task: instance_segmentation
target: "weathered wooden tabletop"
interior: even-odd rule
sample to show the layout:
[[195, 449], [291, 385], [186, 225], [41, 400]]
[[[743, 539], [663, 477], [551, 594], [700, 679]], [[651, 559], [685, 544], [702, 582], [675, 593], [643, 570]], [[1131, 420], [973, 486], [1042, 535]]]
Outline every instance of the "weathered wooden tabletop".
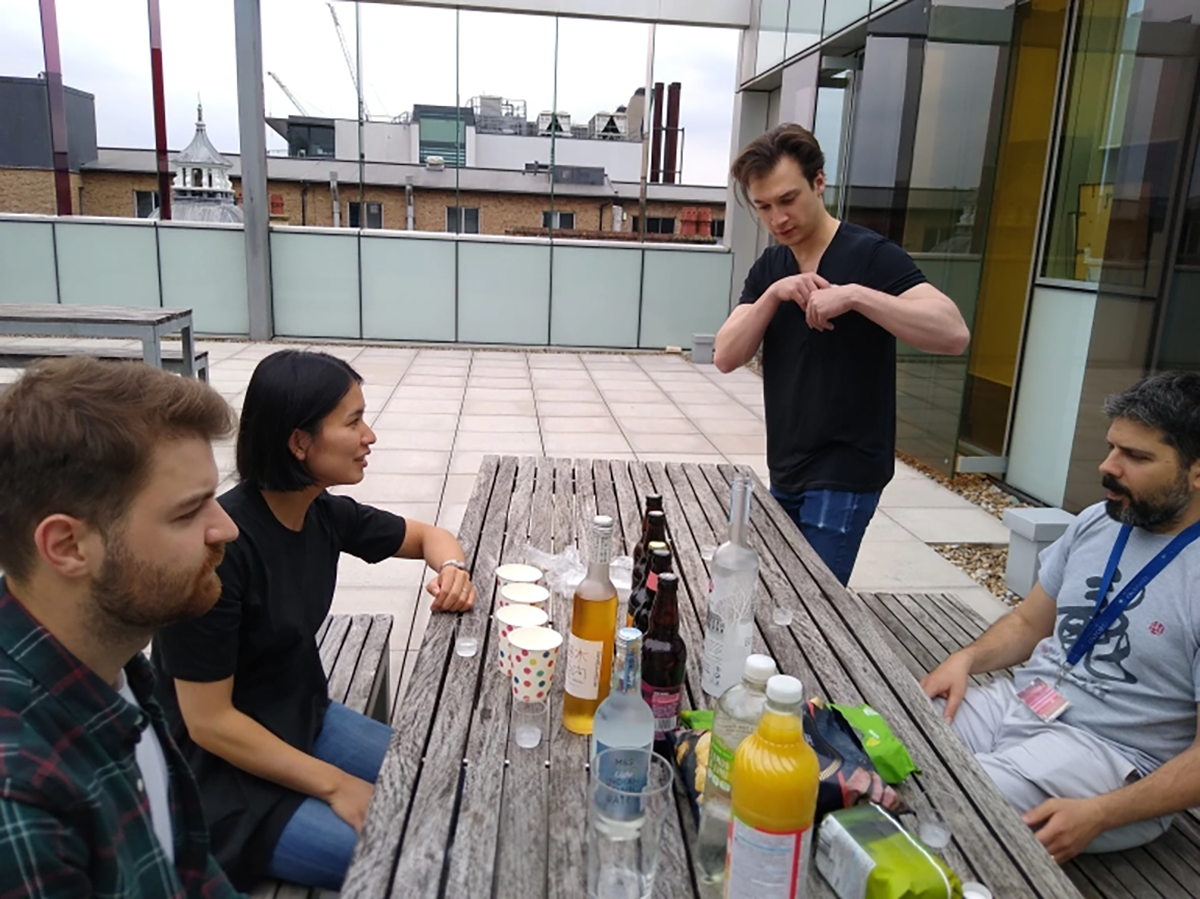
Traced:
[[[685, 701], [698, 708], [709, 704], [700, 687], [703, 624], [708, 577], [699, 547], [716, 543], [725, 528], [733, 466], [488, 457], [482, 467], [459, 533], [481, 596], [477, 607], [458, 621], [459, 633], [480, 637], [480, 652], [470, 659], [454, 654], [456, 615], [435, 615], [428, 625], [365, 825], [342, 893], [343, 897], [489, 897], [500, 899], [579, 899], [585, 895], [585, 796], [588, 741], [561, 728], [562, 678], [555, 681], [549, 736], [537, 750], [520, 749], [509, 739], [510, 689], [496, 665], [496, 630], [491, 624], [496, 566], [521, 559], [525, 543], [554, 553], [579, 542], [593, 514], [611, 514], [617, 523], [618, 550], [629, 551], [640, 534], [641, 496], [661, 492], [681, 580], [682, 631], [690, 649]], [[756, 481], [751, 536], [761, 558], [755, 649], [773, 655], [782, 672], [800, 677], [807, 693], [851, 704], [868, 703], [885, 716], [922, 771], [910, 788], [951, 790], [963, 798], [968, 818], [959, 822], [945, 857], [964, 880], [983, 881], [998, 898], [1074, 899], [1080, 895], [1002, 798], [884, 640], [863, 603], [832, 577], [779, 506]], [[690, 861], [692, 814], [681, 799], [677, 815], [668, 817], [654, 896], [709, 897], [720, 891], [696, 884]], [[568, 631], [571, 598], [553, 598], [553, 627]], [[772, 601], [793, 609], [794, 624], [782, 628], [772, 623]], [[830, 898], [830, 888], [813, 872], [808, 895]]]

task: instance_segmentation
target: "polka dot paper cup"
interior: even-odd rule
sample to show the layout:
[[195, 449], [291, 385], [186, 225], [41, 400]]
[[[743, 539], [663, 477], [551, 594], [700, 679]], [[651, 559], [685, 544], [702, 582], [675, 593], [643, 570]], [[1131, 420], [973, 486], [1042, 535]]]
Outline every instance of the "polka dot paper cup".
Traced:
[[539, 585], [526, 583], [511, 583], [502, 587], [497, 602], [498, 608], [503, 608], [515, 605], [522, 605], [534, 607], [547, 611], [548, 601], [550, 597], [550, 591], [544, 587]]
[[511, 668], [511, 679], [514, 701], [528, 702], [547, 699], [558, 662], [559, 651], [563, 641], [562, 635], [546, 627], [526, 627], [513, 630], [508, 637], [512, 653], [510, 658]]
[[525, 584], [538, 584], [543, 578], [543, 572], [534, 566], [517, 563], [510, 563], [499, 566], [496, 570], [496, 576], [498, 584], [501, 588], [508, 584], [520, 583]]
[[506, 675], [512, 676], [509, 661], [512, 651], [507, 635], [518, 628], [527, 627], [537, 628], [545, 626], [549, 620], [546, 612], [541, 609], [525, 605], [510, 605], [500, 609], [495, 613], [498, 629], [498, 645], [499, 649], [498, 662], [500, 671]]

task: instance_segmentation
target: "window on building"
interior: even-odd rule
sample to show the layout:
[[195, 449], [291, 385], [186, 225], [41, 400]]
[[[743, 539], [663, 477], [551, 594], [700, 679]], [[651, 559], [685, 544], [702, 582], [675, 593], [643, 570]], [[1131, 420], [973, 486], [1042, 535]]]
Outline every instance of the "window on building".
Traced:
[[450, 233], [459, 233], [476, 234], [480, 233], [480, 226], [479, 209], [463, 207], [450, 206], [446, 208], [446, 231]]
[[366, 202], [366, 224], [361, 224], [361, 212], [360, 205], [357, 201], [349, 202], [349, 226], [352, 228], [383, 229], [383, 215], [382, 204], [378, 202]]
[[288, 154], [293, 157], [327, 157], [331, 158], [335, 156], [335, 141], [333, 125], [288, 123]]
[[424, 164], [430, 156], [439, 156], [450, 167], [467, 165], [466, 140], [467, 128], [474, 123], [472, 108], [439, 107], [418, 105], [413, 107], [418, 123], [419, 151], [419, 161]]
[[542, 227], [547, 229], [572, 230], [575, 228], [575, 212], [544, 211], [542, 218]]
[[[651, 234], [675, 234], [675, 217], [656, 217], [648, 216], [646, 219], [646, 233]], [[640, 234], [640, 218], [637, 216], [633, 216], [633, 231]]]
[[725, 231], [725, 223], [724, 219], [713, 219], [711, 223], [711, 236], [718, 239], [723, 238]]
[[135, 190], [135, 215], [139, 218], [149, 218], [152, 212], [158, 209], [160, 205], [159, 198], [159, 194], [157, 191]]

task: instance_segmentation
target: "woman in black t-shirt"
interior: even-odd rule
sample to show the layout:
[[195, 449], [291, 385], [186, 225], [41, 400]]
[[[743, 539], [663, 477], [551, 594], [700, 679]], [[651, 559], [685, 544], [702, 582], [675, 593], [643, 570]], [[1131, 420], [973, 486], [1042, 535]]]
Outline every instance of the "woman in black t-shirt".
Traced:
[[437, 574], [428, 586], [434, 610], [464, 611], [476, 601], [460, 546], [450, 532], [328, 493], [329, 488], [361, 482], [375, 435], [366, 423], [361, 378], [346, 362], [326, 354], [286, 350], [267, 357], [256, 368], [247, 390], [237, 441], [239, 484], [218, 500], [240, 529], [218, 570], [223, 594], [215, 607], [200, 618], [166, 628], [154, 641], [153, 656], [160, 675], [157, 691], [177, 740], [200, 784], [214, 853], [237, 888], [248, 891], [265, 875], [326, 889], [340, 888], [391, 734], [391, 728], [330, 701], [315, 636], [331, 607], [341, 552], [375, 563], [391, 557], [424, 559]]

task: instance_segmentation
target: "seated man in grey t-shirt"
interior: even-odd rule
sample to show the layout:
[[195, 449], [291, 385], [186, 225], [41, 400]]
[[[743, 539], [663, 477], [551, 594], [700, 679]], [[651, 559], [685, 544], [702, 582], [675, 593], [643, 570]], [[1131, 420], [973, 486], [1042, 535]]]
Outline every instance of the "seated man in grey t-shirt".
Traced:
[[[1150, 377], [1107, 401], [1110, 453], [1100, 467], [1108, 501], [1085, 509], [1062, 538], [1042, 554], [1039, 582], [1022, 604], [967, 648], [953, 654], [922, 682], [927, 695], [944, 699], [945, 716], [1060, 865], [1081, 852], [1115, 851], [1145, 844], [1166, 831], [1175, 813], [1200, 805], [1200, 736], [1196, 730], [1200, 692], [1200, 386], [1200, 373], [1167, 372]], [[1013, 681], [1002, 677], [985, 687], [967, 688], [969, 676], [1018, 665]]]

